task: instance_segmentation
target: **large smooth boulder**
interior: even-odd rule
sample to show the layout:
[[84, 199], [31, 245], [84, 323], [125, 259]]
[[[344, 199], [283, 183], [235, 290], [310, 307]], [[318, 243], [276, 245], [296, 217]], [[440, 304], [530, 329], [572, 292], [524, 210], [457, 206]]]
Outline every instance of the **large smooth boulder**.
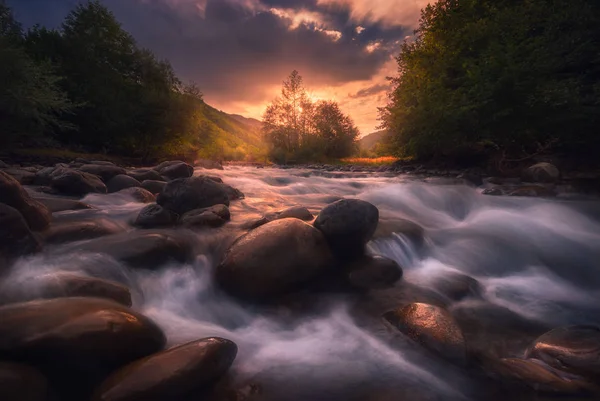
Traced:
[[297, 219], [282, 219], [264, 225], [243, 236], [235, 242], [227, 252], [222, 262], [217, 268], [215, 274], [216, 279], [220, 286], [232, 295], [253, 300], [267, 300], [271, 298], [298, 288], [307, 282], [326, 272], [331, 265], [332, 258], [324, 236], [313, 227]]
[[80, 171], [98, 176], [106, 183], [116, 176], [119, 175], [125, 175], [127, 171], [123, 168], [119, 167], [112, 164], [87, 164], [80, 167], [79, 170]]
[[31, 231], [23, 217], [16, 209], [2, 203], [0, 203], [0, 257], [3, 256], [9, 259], [23, 255], [29, 254], [38, 251], [41, 247], [38, 239]]
[[355, 288], [370, 289], [380, 289], [393, 287], [394, 284], [402, 278], [403, 273], [402, 269], [396, 261], [382, 256], [373, 256], [367, 255], [360, 258], [349, 266], [348, 280]]
[[124, 189], [136, 187], [141, 187], [141, 183], [136, 179], [124, 174], [120, 174], [110, 179], [107, 184], [107, 189], [109, 193], [117, 192]]
[[123, 189], [115, 193], [126, 195], [130, 197], [136, 201], [142, 203], [151, 203], [156, 201], [156, 196], [144, 188], [138, 187], [129, 188]]
[[194, 168], [190, 165], [186, 163], [180, 162], [182, 163], [173, 164], [166, 167], [159, 171], [162, 176], [166, 177], [171, 180], [181, 178], [187, 178], [192, 177], [194, 172]]
[[384, 314], [384, 318], [399, 330], [414, 341], [445, 358], [452, 361], [463, 365], [466, 364], [466, 348], [464, 336], [454, 317], [446, 310], [440, 307], [432, 305], [420, 303], [413, 303]]
[[207, 338], [178, 346], [134, 362], [118, 370], [105, 380], [98, 389], [91, 401], [152, 401], [179, 400], [191, 395], [196, 391], [202, 390], [215, 382], [226, 373], [232, 364], [237, 354], [237, 348], [236, 344], [228, 340], [220, 338]]
[[12, 359], [25, 361], [30, 364], [52, 371], [57, 370], [80, 373], [85, 372], [92, 374], [104, 373], [137, 359], [150, 355], [163, 349], [166, 341], [164, 335], [158, 326], [150, 319], [124, 306], [114, 302], [97, 298], [74, 297], [43, 300], [7, 305], [0, 308], [0, 355]]
[[95, 175], [71, 169], [63, 168], [59, 168], [52, 173], [50, 185], [51, 187], [60, 193], [67, 195], [78, 196], [84, 196], [90, 193], [99, 193], [103, 194], [107, 193], [107, 189], [105, 185], [99, 177]]
[[166, 181], [154, 180], [144, 180], [141, 185], [143, 189], [145, 189], [153, 194], [157, 194], [161, 193], [167, 184], [167, 182]]
[[27, 277], [20, 280], [14, 280], [6, 281], [0, 288], [0, 297], [4, 303], [24, 302], [39, 299], [49, 299], [67, 297], [84, 297], [101, 298], [111, 300], [126, 306], [131, 306], [132, 303], [130, 290], [124, 285], [108, 280], [80, 275], [68, 272], [56, 272]]
[[552, 367], [584, 376], [596, 378], [600, 378], [600, 327], [581, 325], [557, 328], [546, 333], [536, 339], [530, 348], [526, 351], [526, 357], [540, 359]]
[[0, 394], [2, 401], [47, 401], [48, 384], [46, 378], [35, 368], [22, 364], [10, 362], [0, 362]]
[[370, 203], [356, 199], [343, 199], [326, 206], [323, 210], [321, 210], [313, 225], [322, 232], [332, 248], [332, 249], [338, 256], [349, 257], [362, 252], [364, 247], [374, 234], [377, 228], [379, 217], [379, 212], [377, 208]]
[[220, 162], [206, 159], [199, 159], [194, 162], [194, 166], [200, 167], [206, 169], [212, 169], [225, 170]]
[[54, 224], [46, 231], [43, 234], [44, 240], [48, 243], [61, 243], [91, 239], [119, 233], [125, 229], [109, 219], [100, 218], [95, 220], [73, 221], [66, 221]]
[[314, 216], [306, 207], [302, 206], [294, 206], [277, 212], [277, 219], [290, 218], [294, 218], [299, 219], [305, 221], [309, 221], [313, 220]]
[[79, 251], [105, 254], [136, 267], [151, 269], [159, 267], [168, 262], [175, 261], [182, 263], [189, 261], [193, 257], [192, 250], [192, 243], [185, 233], [180, 231], [160, 230], [142, 230], [123, 233], [100, 238], [68, 247], [66, 251]]
[[170, 226], [177, 222], [177, 216], [169, 210], [157, 204], [149, 204], [140, 211], [133, 224], [136, 226], [144, 228], [150, 228]]
[[193, 177], [191, 178], [177, 179], [168, 183], [157, 198], [157, 203], [162, 206], [180, 215], [192, 210], [204, 208], [219, 204], [224, 204], [229, 207], [230, 199], [225, 185], [215, 182], [205, 177]]
[[51, 214], [47, 207], [34, 199], [32, 199], [19, 182], [9, 175], [0, 170], [0, 202], [17, 209], [22, 215], [31, 229], [35, 231], [44, 229], [50, 224], [51, 218]]
[[181, 218], [181, 224], [190, 227], [220, 227], [230, 220], [230, 213], [229, 208], [225, 205], [217, 205], [207, 208], [193, 210], [184, 214]]
[[431, 280], [431, 285], [435, 290], [453, 301], [459, 301], [469, 297], [478, 297], [484, 292], [483, 288], [477, 280], [467, 275], [456, 272], [444, 272]]
[[552, 183], [557, 182], [560, 178], [560, 172], [557, 167], [550, 163], [542, 162], [543, 163], [538, 163], [530, 167], [523, 171], [522, 176], [523, 181], [530, 182], [548, 183]]
[[151, 169], [137, 169], [126, 172], [128, 173], [126, 174], [140, 182], [148, 180], [154, 180], [161, 181], [162, 177], [160, 173], [155, 170]]

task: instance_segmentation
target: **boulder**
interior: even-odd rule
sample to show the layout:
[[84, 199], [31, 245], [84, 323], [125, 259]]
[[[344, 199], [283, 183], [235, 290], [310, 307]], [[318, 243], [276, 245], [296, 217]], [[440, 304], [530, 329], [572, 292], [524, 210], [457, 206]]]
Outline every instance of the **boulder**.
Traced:
[[595, 326], [590, 326], [581, 325], [557, 328], [546, 333], [536, 339], [526, 353], [526, 358], [535, 358], [543, 361], [554, 368], [580, 375], [597, 379], [600, 378], [600, 328]]
[[542, 183], [552, 183], [557, 182], [560, 178], [560, 173], [557, 167], [550, 163], [542, 162], [529, 167], [523, 171], [522, 176], [523, 181], [527, 182]]
[[498, 196], [502, 196], [504, 193], [501, 187], [492, 187], [492, 188], [488, 188], [483, 190], [482, 193], [483, 195]]
[[466, 348], [464, 336], [460, 328], [452, 315], [446, 310], [440, 307], [421, 303], [413, 303], [397, 309], [384, 315], [385, 319], [407, 336], [424, 347], [451, 361], [458, 363], [462, 365], [466, 364]]
[[352, 263], [349, 267], [348, 280], [355, 288], [370, 289], [380, 289], [393, 287], [395, 283], [401, 279], [403, 274], [402, 268], [395, 261], [382, 256], [364, 256]]
[[177, 215], [157, 204], [149, 204], [141, 210], [133, 224], [136, 226], [144, 228], [151, 228], [165, 226], [171, 226], [177, 222]]
[[188, 164], [182, 162], [180, 163], [172, 164], [160, 170], [159, 171], [162, 176], [166, 177], [171, 180], [181, 178], [187, 178], [192, 177], [194, 172], [194, 168]]
[[456, 272], [445, 272], [432, 280], [432, 285], [435, 290], [453, 301], [459, 301], [469, 297], [475, 297], [480, 296], [483, 292], [483, 288], [477, 280], [467, 275]]
[[294, 218], [299, 219], [305, 221], [311, 221], [314, 217], [312, 213], [305, 207], [301, 206], [294, 206], [281, 211], [277, 212], [277, 219], [290, 218]]
[[252, 300], [267, 300], [280, 294], [284, 294], [301, 286], [311, 280], [326, 272], [332, 263], [330, 251], [323, 235], [311, 226], [297, 219], [283, 219], [268, 223], [252, 231], [238, 239], [227, 252], [222, 262], [215, 271], [216, 280], [223, 289], [235, 296]]
[[45, 167], [36, 172], [34, 178], [33, 184], [35, 185], [44, 186], [49, 186], [51, 183], [52, 179], [52, 175], [57, 168], [58, 167]]
[[71, 169], [59, 168], [52, 173], [50, 185], [54, 190], [67, 195], [80, 196], [84, 196], [90, 193], [107, 193], [107, 188], [100, 178], [95, 175]]
[[181, 163], [185, 164], [185, 162], [180, 160], [172, 160], [170, 161], [166, 161], [161, 163], [153, 168], [154, 171], [160, 172], [166, 168], [174, 165], [181, 164]]
[[156, 196], [147, 190], [143, 188], [139, 187], [134, 187], [130, 188], [126, 188], [119, 191], [115, 193], [119, 194], [123, 194], [129, 196], [138, 202], [143, 203], [150, 203], [156, 201]]
[[179, 400], [188, 397], [198, 390], [202, 390], [214, 383], [228, 371], [237, 354], [237, 346], [231, 341], [220, 338], [207, 338], [177, 346], [134, 362], [118, 370], [108, 377], [97, 390], [91, 401], [152, 401]]
[[354, 256], [358, 253], [362, 253], [367, 242], [371, 239], [377, 228], [379, 217], [379, 211], [375, 206], [367, 202], [356, 199], [343, 199], [326, 206], [320, 213], [314, 223], [314, 227], [320, 230], [324, 235], [334, 252], [339, 256], [345, 258]]
[[93, 220], [77, 221], [66, 221], [54, 224], [46, 231], [42, 234], [45, 242], [54, 244], [91, 239], [119, 233], [125, 230], [121, 226], [110, 220], [102, 218]]
[[161, 193], [167, 184], [167, 182], [158, 180], [146, 180], [141, 183], [142, 187], [153, 194], [157, 194]]
[[33, 184], [36, 176], [35, 172], [29, 171], [25, 169], [19, 168], [8, 168], [6, 169], [2, 169], [3, 172], [11, 176], [18, 182], [23, 185], [29, 185]]
[[512, 190], [508, 192], [508, 196], [532, 197], [552, 197], [557, 195], [553, 190], [537, 185], [531, 185], [529, 186], [523, 186]]
[[165, 344], [165, 336], [154, 322], [140, 314], [124, 306], [114, 302], [97, 298], [71, 297], [12, 304], [0, 307], [0, 354], [10, 359], [22, 360], [45, 371], [54, 375], [62, 372], [70, 378], [72, 373], [92, 375], [102, 374], [135, 360], [162, 350]]
[[224, 205], [217, 205], [207, 208], [193, 210], [184, 214], [181, 218], [181, 223], [186, 226], [191, 227], [219, 227], [225, 224], [230, 218], [230, 212], [228, 207]]
[[132, 302], [129, 289], [123, 285], [115, 282], [93, 277], [84, 276], [67, 272], [56, 272], [28, 277], [21, 280], [11, 280], [4, 283], [0, 290], [0, 295], [4, 303], [24, 302], [39, 299], [49, 299], [67, 297], [91, 297], [112, 300], [120, 304], [127, 306], [131, 306]]
[[223, 183], [223, 181], [220, 177], [211, 175], [200, 175], [201, 177], [205, 177], [218, 183]]
[[127, 175], [120, 174], [115, 176], [108, 181], [107, 186], [107, 192], [112, 193], [117, 192], [124, 189], [137, 187], [141, 187], [141, 183], [137, 180]]
[[151, 169], [138, 169], [132, 170], [127, 172], [127, 175], [135, 179], [140, 182], [148, 180], [162, 181], [162, 177], [160, 173], [155, 170]]
[[51, 218], [51, 213], [44, 205], [32, 198], [14, 178], [0, 170], [0, 202], [12, 207], [18, 210], [26, 221], [30, 228], [35, 231], [44, 229], [50, 224]]
[[173, 260], [182, 263], [187, 262], [193, 257], [192, 244], [184, 232], [163, 230], [144, 230], [140, 231], [132, 231], [100, 238], [83, 243], [79, 243], [65, 249], [65, 251], [78, 251], [107, 254], [113, 258], [124, 262], [136, 267], [153, 269]]
[[224, 170], [224, 169], [221, 163], [217, 161], [210, 160], [204, 159], [197, 159], [194, 164], [196, 167], [200, 167], [206, 169], [213, 169]]
[[36, 200], [41, 203], [48, 208], [50, 212], [54, 213], [58, 212], [74, 210], [80, 210], [91, 209], [93, 208], [89, 205], [80, 201], [69, 199], [54, 197], [35, 197]]
[[38, 251], [42, 248], [37, 238], [32, 232], [21, 214], [16, 209], [2, 203], [0, 203], [0, 255], [9, 259]]
[[374, 234], [374, 238], [384, 238], [389, 237], [395, 234], [401, 235], [407, 238], [418, 246], [422, 246], [425, 242], [425, 229], [415, 222], [405, 219], [398, 218], [398, 219], [389, 220], [385, 219], [381, 219]]
[[26, 365], [10, 362], [0, 362], [0, 392], [2, 401], [47, 401], [48, 384], [46, 378], [36, 369]]
[[168, 183], [157, 198], [157, 203], [162, 206], [176, 213], [181, 215], [192, 210], [204, 208], [219, 204], [224, 204], [228, 206], [230, 200], [226, 185], [218, 183], [204, 177], [193, 177], [191, 178], [177, 179]]
[[80, 167], [79, 171], [95, 175], [101, 178], [104, 183], [108, 182], [113, 178], [118, 175], [126, 175], [126, 170], [113, 164], [87, 164]]

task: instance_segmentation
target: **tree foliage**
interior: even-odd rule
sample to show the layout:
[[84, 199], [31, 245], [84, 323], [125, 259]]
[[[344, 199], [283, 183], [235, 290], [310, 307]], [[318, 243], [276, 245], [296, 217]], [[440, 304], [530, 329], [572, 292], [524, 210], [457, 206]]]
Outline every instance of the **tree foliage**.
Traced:
[[270, 146], [270, 157], [278, 162], [299, 161], [339, 158], [349, 156], [356, 151], [356, 142], [359, 132], [350, 117], [343, 114], [336, 102], [330, 101], [323, 101], [313, 102], [307, 94], [303, 84], [303, 79], [295, 69], [283, 83], [281, 96], [275, 99], [267, 108], [263, 117], [263, 130], [266, 140]]
[[405, 42], [397, 59], [398, 75], [392, 79], [393, 88], [387, 106], [380, 110], [383, 127], [392, 133], [391, 140], [398, 154], [422, 157], [440, 156], [462, 148], [488, 146], [507, 156], [518, 157], [530, 154], [546, 144], [554, 144], [558, 149], [575, 154], [598, 148], [600, 140], [596, 130], [600, 117], [600, 3], [581, 0], [564, 1], [560, 0], [441, 0], [422, 10], [420, 25], [413, 39]]

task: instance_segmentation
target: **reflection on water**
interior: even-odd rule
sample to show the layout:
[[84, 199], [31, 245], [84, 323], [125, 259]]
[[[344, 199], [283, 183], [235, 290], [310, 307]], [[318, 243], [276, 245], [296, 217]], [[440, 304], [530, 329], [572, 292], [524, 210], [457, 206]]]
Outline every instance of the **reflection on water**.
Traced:
[[[396, 233], [370, 242], [369, 250], [396, 260], [404, 269], [404, 280], [393, 289], [379, 290], [357, 296], [328, 294], [317, 314], [299, 320], [279, 319], [284, 310], [261, 311], [228, 299], [211, 283], [211, 273], [219, 254], [198, 254], [194, 264], [167, 266], [156, 272], [134, 271], [103, 255], [47, 253], [20, 262], [14, 270], [14, 280], [43, 271], [75, 270], [124, 282], [134, 290], [134, 306], [159, 322], [172, 344], [208, 336], [222, 336], [237, 342], [240, 352], [233, 368], [234, 379], [241, 387], [245, 382], [259, 383], [263, 400], [349, 400], [494, 399], [484, 385], [476, 384], [474, 376], [419, 350], [417, 346], [385, 325], [379, 316], [398, 303], [415, 299], [415, 293], [451, 308], [459, 318], [470, 346], [494, 348], [497, 342], [503, 342], [502, 351], [518, 357], [519, 347], [549, 327], [573, 323], [600, 323], [600, 223], [589, 216], [598, 216], [600, 205], [593, 202], [567, 202], [482, 196], [477, 189], [460, 185], [435, 185], [381, 174], [325, 173], [299, 169], [282, 170], [232, 167], [222, 171], [209, 171], [246, 194], [246, 198], [231, 205], [232, 221], [225, 228], [197, 235], [196, 241], [228, 243], [241, 233], [242, 223], [293, 205], [304, 205], [316, 215], [324, 205], [341, 197], [355, 197], [374, 203], [385, 221], [408, 219], [424, 227], [427, 239], [419, 245]], [[83, 200], [99, 209], [59, 213], [58, 220], [97, 215], [125, 223], [143, 206], [116, 195], [92, 195]], [[464, 273], [478, 280], [482, 288], [480, 300], [449, 301], [434, 285], [437, 278], [453, 273]]]

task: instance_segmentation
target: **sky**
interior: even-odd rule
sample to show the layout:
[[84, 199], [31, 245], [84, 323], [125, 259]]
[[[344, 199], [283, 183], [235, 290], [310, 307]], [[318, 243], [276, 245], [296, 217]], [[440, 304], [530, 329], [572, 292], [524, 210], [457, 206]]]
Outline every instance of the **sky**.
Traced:
[[[159, 57], [169, 59], [181, 80], [197, 82], [207, 103], [226, 112], [260, 119], [268, 103], [280, 93], [282, 83], [294, 69], [300, 72], [310, 96], [314, 99], [336, 100], [344, 112], [351, 115], [363, 135], [375, 131], [377, 124], [377, 107], [386, 105], [389, 86], [386, 77], [398, 74], [395, 59], [403, 41], [410, 38], [418, 23], [420, 10], [431, 0], [103, 0], [127, 30], [132, 34], [140, 45], [152, 49]], [[50, 27], [57, 27], [79, 0], [8, 0], [18, 19], [27, 27], [37, 23]]]

